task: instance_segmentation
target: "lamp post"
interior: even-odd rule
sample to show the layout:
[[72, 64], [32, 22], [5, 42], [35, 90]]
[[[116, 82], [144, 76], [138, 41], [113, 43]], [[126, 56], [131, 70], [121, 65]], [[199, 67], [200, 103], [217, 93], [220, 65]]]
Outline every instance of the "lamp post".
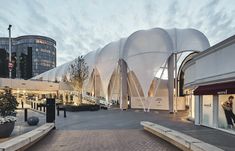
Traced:
[[12, 25], [9, 25], [8, 29], [9, 31], [9, 62], [8, 66], [9, 70], [9, 77], [11, 80], [12, 75], [11, 74], [12, 67], [11, 56], [11, 29]]

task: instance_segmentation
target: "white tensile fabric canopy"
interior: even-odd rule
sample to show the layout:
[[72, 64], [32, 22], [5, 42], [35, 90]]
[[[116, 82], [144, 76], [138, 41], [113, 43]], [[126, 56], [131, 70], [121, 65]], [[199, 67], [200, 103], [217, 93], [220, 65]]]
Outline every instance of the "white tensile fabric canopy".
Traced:
[[[95, 51], [90, 52], [83, 57], [87, 63], [89, 67], [89, 72], [91, 77], [91, 72], [96, 68], [100, 75], [103, 88], [105, 96], [107, 95], [107, 91], [111, 76], [113, 72], [117, 66], [119, 59], [124, 59], [127, 64], [129, 70], [134, 72], [141, 86], [145, 96], [147, 96], [150, 85], [153, 79], [160, 68], [167, 60], [169, 56], [173, 53], [182, 52], [180, 51], [189, 50], [202, 51], [209, 48], [209, 42], [205, 35], [199, 31], [194, 29], [172, 29], [152, 28], [154, 29], [136, 31], [128, 37], [115, 42], [111, 42], [102, 48]], [[66, 74], [68, 67], [72, 62], [65, 64], [56, 68], [41, 74], [31, 79], [38, 79], [43, 77], [43, 80], [51, 80], [55, 79], [60, 80], [63, 75]]]
[[172, 48], [172, 43], [170, 37], [165, 30], [158, 28], [154, 28], [156, 29], [146, 30], [148, 31], [141, 30], [143, 31], [138, 31], [129, 36], [125, 44], [123, 54], [124, 52], [124, 60], [126, 61], [129, 68], [131, 70], [135, 73], [140, 83], [145, 96], [147, 96], [148, 91], [151, 83], [157, 72], [161, 66], [167, 59], [171, 54], [173, 47]]
[[117, 65], [119, 58], [119, 46], [120, 42], [118, 41], [116, 42], [108, 43], [110, 44], [106, 45], [103, 49], [101, 49], [97, 57], [97, 60], [96, 67], [99, 72], [102, 82], [103, 89], [106, 96], [107, 98], [107, 91], [106, 91], [108, 87], [109, 81], [113, 72]]
[[88, 53], [84, 56], [84, 60], [85, 60], [88, 67], [88, 71], [89, 73], [88, 77], [90, 77], [84, 81], [84, 85], [87, 89], [87, 87], [89, 80], [89, 78], [93, 75], [91, 75], [94, 68], [95, 68], [97, 53], [98, 51], [99, 53], [100, 49], [95, 50], [97, 51], [92, 51]]

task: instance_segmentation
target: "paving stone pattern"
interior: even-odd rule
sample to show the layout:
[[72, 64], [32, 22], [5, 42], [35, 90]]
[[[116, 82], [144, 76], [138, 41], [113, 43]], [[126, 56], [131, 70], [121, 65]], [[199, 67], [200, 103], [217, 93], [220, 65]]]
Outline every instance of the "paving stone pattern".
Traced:
[[71, 151], [75, 150], [82, 151], [159, 151], [178, 151], [179, 149], [167, 142], [157, 137], [146, 131], [144, 131], [142, 126], [140, 126], [140, 121], [148, 119], [149, 120], [156, 118], [156, 113], [144, 113], [141, 111], [130, 110], [126, 111], [116, 110], [110, 110], [108, 111], [103, 110], [95, 112], [67, 112], [67, 118], [63, 118], [62, 111], [60, 116], [56, 118], [56, 130], [52, 131], [50, 134], [27, 150], [30, 151]]
[[178, 149], [168, 143], [153, 135], [143, 130], [60, 130], [52, 132], [44, 139], [28, 150], [37, 151], [75, 151], [73, 150], [80, 151], [177, 151]]
[[60, 146], [64, 150], [79, 150], [84, 151], [91, 150], [106, 150], [115, 151], [130, 150], [128, 151], [137, 150], [143, 151], [148, 150], [177, 150], [177, 148], [155, 136], [151, 135], [147, 132], [143, 131], [143, 127], [140, 125], [140, 121], [149, 121], [181, 132], [228, 151], [235, 151], [235, 135], [230, 134], [214, 129], [201, 126], [195, 126], [193, 123], [186, 120], [188, 112], [179, 112], [176, 114], [170, 114], [166, 111], [152, 111], [149, 113], [145, 113], [141, 110], [129, 110], [125, 111], [117, 110], [103, 110], [95, 112], [67, 112], [67, 118], [63, 118], [62, 114], [56, 118], [56, 127], [57, 129], [47, 136], [41, 141], [28, 150], [36, 151], [43, 150], [59, 150]]

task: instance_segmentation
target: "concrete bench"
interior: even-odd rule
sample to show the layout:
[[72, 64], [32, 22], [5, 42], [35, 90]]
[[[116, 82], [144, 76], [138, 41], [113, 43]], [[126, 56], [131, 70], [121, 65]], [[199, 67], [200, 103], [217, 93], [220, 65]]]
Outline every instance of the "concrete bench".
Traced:
[[5, 142], [1, 143], [0, 144], [0, 151], [8, 151], [19, 150], [23, 150], [27, 148], [37, 141], [45, 135], [51, 130], [54, 128], [55, 124], [53, 123], [47, 123], [31, 131], [16, 137], [9, 140]]
[[140, 125], [144, 126], [144, 129], [165, 140], [179, 148], [185, 151], [223, 151], [223, 150], [217, 147], [192, 137], [182, 133], [165, 127], [160, 125], [145, 121], [141, 121]]

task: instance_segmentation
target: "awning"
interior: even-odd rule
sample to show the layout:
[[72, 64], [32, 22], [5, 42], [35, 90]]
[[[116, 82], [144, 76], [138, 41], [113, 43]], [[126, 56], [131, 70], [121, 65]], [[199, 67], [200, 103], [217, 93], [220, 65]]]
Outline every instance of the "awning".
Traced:
[[235, 81], [231, 82], [223, 83], [216, 84], [206, 85], [200, 86], [196, 89], [194, 91], [194, 95], [216, 95], [231, 94], [235, 94]]

